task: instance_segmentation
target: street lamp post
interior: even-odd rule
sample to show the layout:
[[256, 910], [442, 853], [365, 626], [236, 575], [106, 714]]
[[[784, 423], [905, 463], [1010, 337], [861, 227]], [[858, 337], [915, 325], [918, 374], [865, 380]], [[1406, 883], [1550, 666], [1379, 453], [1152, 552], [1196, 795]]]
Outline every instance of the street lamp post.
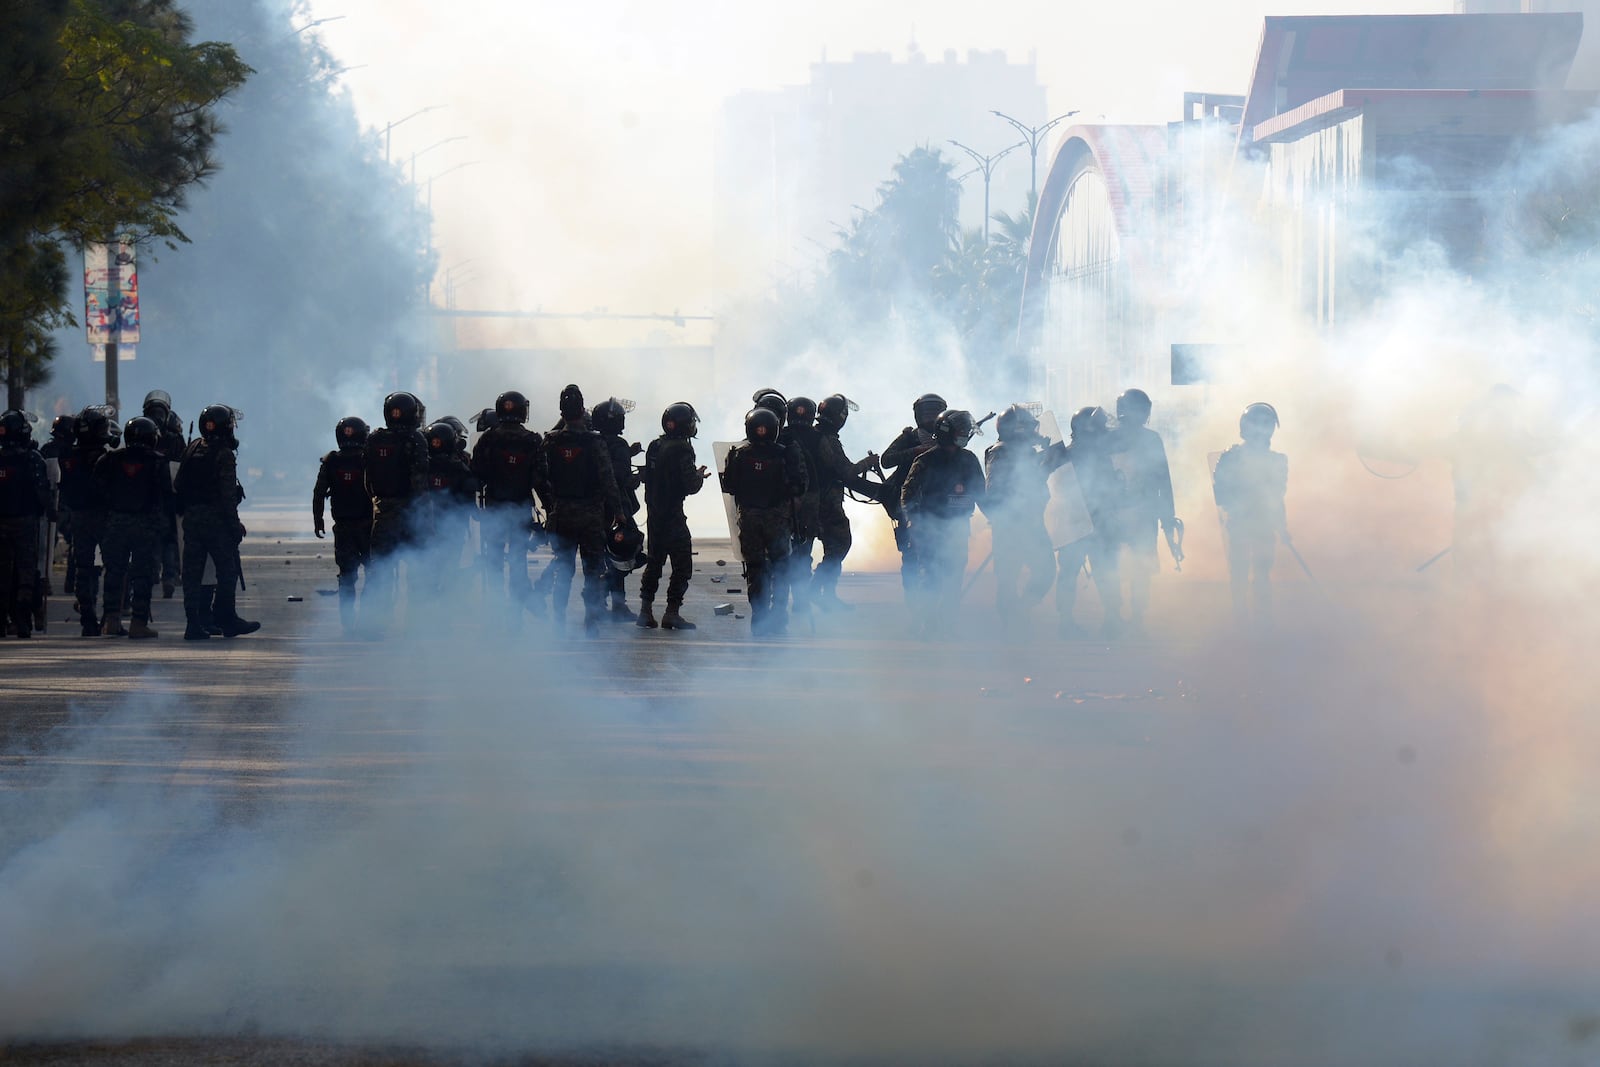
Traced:
[[998, 161], [1028, 142], [1019, 142], [991, 155], [986, 155], [952, 138], [949, 143], [963, 150], [978, 164], [977, 169], [983, 175], [984, 187], [983, 235], [985, 245], [989, 244], [990, 222], [990, 191], [993, 170]]
[[1044, 135], [1061, 122], [1079, 113], [1076, 109], [1058, 116], [1037, 127], [1028, 126], [1016, 118], [996, 110], [990, 110], [992, 114], [1006, 121], [1019, 131], [1030, 150], [1031, 164], [1030, 190], [1036, 202], [1037, 196], [1037, 152]]
[[456, 135], [439, 140], [411, 154], [409, 163], [410, 173], [410, 181], [414, 184], [416, 179], [415, 172], [415, 164], [418, 157], [442, 145], [467, 139], [468, 135]]
[[390, 162], [390, 153], [392, 129], [422, 114], [442, 108], [446, 105], [433, 105], [419, 109], [398, 120], [386, 124], [385, 131], [385, 163]]

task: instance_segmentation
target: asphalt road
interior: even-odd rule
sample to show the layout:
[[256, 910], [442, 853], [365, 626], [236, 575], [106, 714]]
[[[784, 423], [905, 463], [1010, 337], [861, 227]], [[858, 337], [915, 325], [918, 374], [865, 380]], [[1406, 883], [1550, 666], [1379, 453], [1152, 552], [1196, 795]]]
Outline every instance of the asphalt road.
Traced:
[[[1158, 582], [1148, 639], [1062, 642], [1045, 610], [1031, 633], [1001, 635], [981, 582], [953, 638], [912, 640], [896, 574], [847, 574], [839, 592], [856, 610], [795, 625], [787, 637], [754, 639], [725, 542], [700, 542], [686, 612], [701, 629], [678, 634], [615, 624], [590, 640], [527, 618], [515, 635], [465, 575], [454, 593], [413, 603], [382, 640], [348, 640], [338, 628], [331, 544], [299, 536], [299, 512], [259, 507], [249, 516], [241, 613], [264, 623], [257, 635], [184, 643], [180, 599], [156, 603], [157, 641], [79, 638], [58, 597], [47, 636], [0, 645], [0, 995], [0, 1064], [394, 1064], [467, 1060], [528, 1063], [803, 1062], [860, 1055], [879, 1061], [1060, 1062], [1055, 1052], [1124, 1049], [1133, 1062], [1279, 1062], [1285, 1036], [1344, 1034], [1344, 1018], [1300, 985], [1284, 993], [1280, 957], [1325, 950], [1326, 926], [1285, 920], [1281, 943], [1262, 945], [1251, 931], [1285, 906], [1272, 877], [1238, 881], [1276, 847], [1295, 857], [1306, 826], [1261, 815], [1311, 806], [1311, 823], [1354, 821], [1339, 845], [1366, 859], [1390, 856], [1394, 826], [1371, 827], [1371, 806], [1423, 821], [1437, 814], [1409, 791], [1435, 771], [1415, 754], [1445, 746], [1378, 658], [1321, 666], [1284, 633], [1240, 640], [1218, 623], [1225, 589], [1183, 578]], [[1313, 985], [1355, 989], [1373, 1027], [1401, 1029], [1421, 998], [1455, 1004], [1436, 982], [1409, 986], [1393, 1010], [1374, 1008], [1366, 991], [1410, 967], [1403, 935], [1351, 938]], [[1182, 1036], [1142, 1030], [1151, 1012], [1181, 1026], [1220, 1027], [1201, 1058]], [[1285, 616], [1322, 616], [1315, 589], [1293, 584], [1282, 593]], [[1359, 730], [1326, 711], [1359, 705], [1388, 725]], [[1354, 809], [1335, 784], [1354, 767], [1363, 777]], [[1394, 617], [1421, 610], [1409, 593], [1386, 592]]]

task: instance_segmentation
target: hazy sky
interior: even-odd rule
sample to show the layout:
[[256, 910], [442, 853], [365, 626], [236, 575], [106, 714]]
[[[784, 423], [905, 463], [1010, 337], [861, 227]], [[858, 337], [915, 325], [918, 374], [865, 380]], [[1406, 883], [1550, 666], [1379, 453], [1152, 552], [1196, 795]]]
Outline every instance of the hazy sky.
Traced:
[[717, 298], [706, 281], [711, 247], [713, 149], [719, 102], [737, 91], [803, 83], [818, 57], [846, 58], [854, 51], [889, 50], [902, 59], [912, 41], [934, 59], [946, 49], [1000, 48], [1020, 62], [1033, 53], [1053, 111], [1075, 109], [1113, 121], [1160, 122], [1178, 117], [1182, 91], [1243, 92], [1267, 14], [1445, 12], [1451, 0], [1290, 0], [1220, 3], [1173, 0], [1067, 5], [1020, 2], [815, 0], [807, 5], [736, 2], [515, 2], [511, 0], [309, 0], [312, 17], [345, 16], [318, 29], [343, 64], [358, 65], [343, 76], [363, 119], [377, 128], [426, 105], [449, 106], [405, 123], [392, 134], [397, 159], [458, 134], [470, 139], [430, 149], [416, 164], [419, 180], [468, 159], [479, 163], [439, 179], [432, 193], [443, 268], [472, 257], [471, 280], [461, 288], [460, 304], [581, 309], [603, 304], [616, 310], [705, 309]]

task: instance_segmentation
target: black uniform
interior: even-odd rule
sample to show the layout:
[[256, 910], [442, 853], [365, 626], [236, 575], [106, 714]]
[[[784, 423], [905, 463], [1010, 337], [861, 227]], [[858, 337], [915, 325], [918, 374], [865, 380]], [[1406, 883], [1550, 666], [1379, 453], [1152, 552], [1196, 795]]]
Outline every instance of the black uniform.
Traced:
[[819, 449], [820, 432], [815, 425], [790, 423], [781, 430], [780, 442], [798, 451], [806, 474], [806, 489], [794, 499], [791, 537], [792, 549], [790, 560], [790, 588], [795, 609], [799, 611], [809, 607], [814, 547], [820, 532], [820, 503], [822, 482]]
[[419, 429], [394, 429], [383, 427], [372, 431], [364, 448], [364, 473], [366, 488], [374, 503], [366, 598], [381, 612], [393, 608], [399, 569], [398, 551], [415, 542], [427, 517], [419, 512], [427, 484], [428, 447], [424, 436]]
[[433, 562], [431, 587], [436, 594], [443, 591], [447, 582], [459, 569], [460, 556], [468, 534], [471, 514], [475, 510], [479, 485], [466, 457], [453, 451], [448, 453], [432, 453], [428, 458], [428, 475], [427, 508], [432, 541], [441, 555]]
[[[199, 437], [189, 443], [185, 451], [175, 486], [177, 512], [181, 515], [184, 540], [182, 567], [186, 617], [191, 630], [205, 630], [207, 621], [214, 621], [226, 634], [234, 631], [243, 623], [235, 609], [240, 573], [239, 546], [246, 534], [237, 509], [245, 495], [237, 477], [237, 456], [229, 439]], [[205, 603], [211, 598], [201, 589], [208, 557], [214, 568], [216, 580], [214, 604]]]
[[1123, 423], [1109, 433], [1108, 451], [1111, 464], [1120, 477], [1122, 497], [1114, 522], [1112, 533], [1119, 555], [1126, 551], [1129, 570], [1130, 611], [1136, 624], [1141, 620], [1149, 598], [1150, 580], [1158, 569], [1158, 528], [1172, 529], [1176, 517], [1169, 463], [1161, 436], [1146, 426]]
[[817, 567], [814, 582], [815, 591], [825, 604], [836, 599], [836, 588], [845, 558], [853, 545], [851, 526], [844, 507], [845, 492], [847, 488], [866, 495], [878, 496], [881, 487], [862, 478], [863, 465], [850, 460], [843, 448], [837, 431], [820, 429], [818, 433], [816, 474], [819, 485], [818, 531], [823, 547], [823, 557]]
[[8, 616], [19, 639], [31, 636], [40, 581], [38, 563], [40, 554], [39, 535], [41, 518], [55, 516], [45, 458], [29, 443], [0, 448], [0, 611]]
[[1277, 540], [1287, 529], [1285, 503], [1289, 462], [1285, 454], [1271, 450], [1269, 444], [1248, 442], [1231, 446], [1220, 456], [1213, 476], [1215, 503], [1225, 513], [1230, 585], [1237, 619], [1246, 619], [1247, 593], [1253, 601], [1258, 621], [1264, 622], [1271, 617], [1270, 572], [1275, 561]]
[[680, 607], [686, 593], [692, 571], [692, 541], [683, 506], [686, 497], [699, 492], [705, 480], [697, 465], [692, 440], [664, 435], [653, 441], [646, 453], [644, 484], [646, 506], [647, 562], [640, 584], [641, 607], [648, 607], [653, 604], [665, 564], [670, 558], [672, 571], [667, 590], [667, 609], [672, 612]]
[[370, 560], [373, 505], [365, 484], [363, 446], [355, 445], [329, 452], [322, 458], [314, 489], [312, 505], [315, 528], [320, 533], [324, 528], [324, 501], [328, 502], [332, 511], [335, 562], [337, 566], [341, 619], [347, 628], [354, 624], [355, 617], [358, 571], [368, 566]]
[[79, 441], [61, 460], [60, 502], [72, 515], [72, 563], [75, 576], [74, 591], [85, 635], [99, 635], [99, 628], [95, 608], [98, 598], [100, 570], [95, 564], [95, 555], [105, 533], [106, 507], [103, 486], [94, 476], [95, 465], [108, 451], [104, 444]]
[[1056, 579], [1057, 561], [1044, 520], [1044, 510], [1049, 498], [1048, 479], [1050, 472], [1067, 461], [1065, 446], [1041, 448], [1029, 441], [1000, 441], [985, 451], [986, 495], [984, 510], [992, 525], [994, 570], [997, 583], [997, 609], [1003, 623], [1015, 619], [1018, 606], [1018, 580], [1024, 568], [1029, 576], [1020, 600], [1030, 606], [1042, 600]]
[[894, 524], [896, 545], [901, 554], [903, 586], [908, 593], [917, 582], [921, 573], [915, 545], [909, 534], [909, 525], [901, 503], [904, 485], [914, 459], [935, 446], [932, 430], [918, 427], [905, 427], [881, 455], [882, 467], [891, 472], [886, 480], [884, 506]]
[[1117, 515], [1123, 500], [1124, 489], [1120, 475], [1112, 464], [1104, 435], [1096, 435], [1074, 440], [1066, 449], [1066, 460], [1071, 463], [1093, 526], [1092, 534], [1057, 549], [1058, 574], [1056, 604], [1064, 632], [1076, 633], [1075, 610], [1079, 574], [1086, 562], [1101, 600], [1107, 636], [1116, 636], [1121, 614], [1121, 591], [1116, 534]]
[[788, 567], [792, 544], [792, 509], [794, 499], [804, 493], [808, 480], [798, 448], [788, 447], [781, 440], [773, 443], [742, 443], [730, 449], [721, 478], [722, 491], [734, 497], [738, 509], [739, 537], [753, 632], [782, 632], [786, 626], [789, 575]]
[[623, 504], [606, 447], [597, 433], [581, 428], [581, 423], [569, 421], [567, 427], [548, 436], [545, 443], [549, 490], [543, 497], [550, 517], [547, 527], [552, 543], [552, 609], [558, 624], [565, 610], [576, 568], [575, 554], [581, 558], [584, 576], [583, 593], [586, 627], [597, 622], [605, 597], [605, 549], [607, 529], [612, 519], [623, 513]]
[[[637, 491], [641, 484], [641, 480], [632, 463], [632, 458], [636, 453], [636, 447], [619, 435], [613, 434], [602, 434], [601, 439], [607, 449], [613, 473], [622, 501], [624, 514], [631, 518], [641, 509]], [[625, 606], [625, 572], [608, 567], [606, 573], [606, 591], [612, 599], [614, 607]]]
[[964, 448], [942, 445], [913, 459], [902, 489], [901, 504], [907, 521], [918, 570], [915, 582], [907, 591], [909, 600], [924, 624], [936, 627], [950, 619], [958, 608], [967, 559], [972, 511], [985, 503], [986, 488], [982, 466], [976, 455]]
[[164, 529], [174, 521], [174, 495], [168, 459], [157, 449], [131, 444], [106, 454], [97, 461], [94, 475], [103, 487], [107, 506], [102, 553], [106, 567], [103, 615], [108, 624], [119, 617], [125, 592], [130, 601], [132, 617], [136, 622], [149, 622], [151, 591], [158, 572]]
[[547, 477], [542, 438], [522, 424], [508, 421], [497, 424], [481, 435], [472, 451], [471, 468], [480, 483], [485, 508], [479, 520], [483, 559], [487, 571], [485, 591], [499, 582], [502, 569], [506, 569], [508, 593], [519, 614], [531, 591], [527, 566], [528, 543], [533, 524], [534, 493], [543, 487]]
[[[171, 597], [181, 581], [180, 539], [175, 512], [162, 532], [160, 576], [164, 596]], [[187, 442], [182, 429], [182, 422], [174, 413], [162, 428], [158, 450], [169, 463], [169, 476], [174, 476], [186, 450]]]

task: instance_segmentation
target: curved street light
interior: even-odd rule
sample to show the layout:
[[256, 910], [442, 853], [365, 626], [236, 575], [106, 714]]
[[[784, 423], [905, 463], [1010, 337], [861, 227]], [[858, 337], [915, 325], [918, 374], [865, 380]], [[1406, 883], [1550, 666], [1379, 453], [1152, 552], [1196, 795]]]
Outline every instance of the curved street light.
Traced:
[[1009, 123], [1021, 133], [1030, 150], [1031, 166], [1030, 190], [1034, 199], [1037, 200], [1037, 152], [1043, 136], [1060, 123], [1080, 112], [1075, 109], [1060, 115], [1037, 127], [1029, 126], [1017, 119], [1000, 111], [991, 109], [991, 113]]
[[385, 129], [385, 163], [390, 162], [390, 150], [392, 129], [418, 116], [432, 111], [441, 109], [447, 105], [430, 105], [413, 112], [400, 119], [386, 124]]
[[1015, 150], [1024, 146], [1027, 142], [1019, 142], [991, 155], [985, 155], [958, 141], [950, 139], [949, 143], [967, 153], [977, 164], [977, 170], [982, 173], [984, 182], [983, 236], [985, 245], [989, 244], [990, 222], [990, 191], [993, 169], [998, 162]]

